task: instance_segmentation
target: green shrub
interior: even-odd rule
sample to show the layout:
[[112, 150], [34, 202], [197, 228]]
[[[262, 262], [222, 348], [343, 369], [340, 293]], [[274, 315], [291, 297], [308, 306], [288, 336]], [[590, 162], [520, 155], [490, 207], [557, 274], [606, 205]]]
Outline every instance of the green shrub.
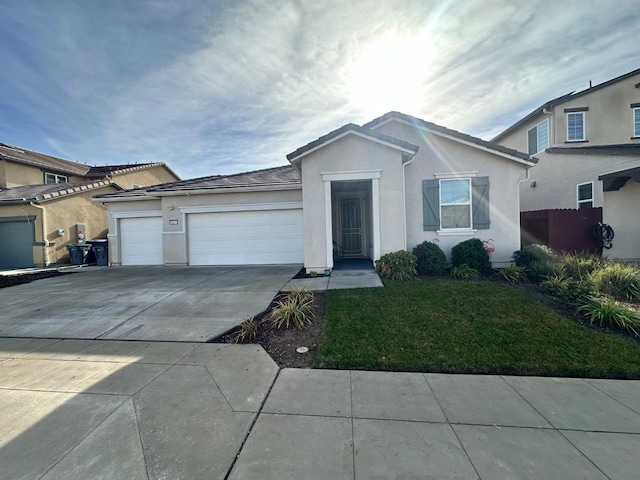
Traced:
[[551, 273], [546, 279], [541, 282], [541, 286], [546, 290], [570, 304], [580, 304], [593, 293], [591, 284], [583, 280], [577, 280], [562, 273]]
[[475, 280], [481, 278], [482, 276], [481, 272], [474, 268], [466, 264], [463, 264], [458, 266], [454, 266], [451, 271], [452, 278], [467, 280]]
[[446, 258], [445, 254], [437, 244], [426, 241], [414, 247], [413, 252], [417, 259], [416, 269], [418, 274], [423, 275], [444, 275], [446, 272]]
[[527, 280], [527, 276], [524, 267], [519, 266], [515, 265], [509, 265], [511, 266], [504, 267], [498, 270], [501, 276], [506, 280], [512, 283], [516, 283]]
[[610, 297], [599, 298], [594, 296], [590, 296], [585, 299], [583, 304], [579, 307], [578, 311], [586, 314], [589, 318], [592, 325], [595, 321], [601, 326], [614, 326], [628, 331], [636, 336], [640, 336], [639, 332], [640, 328], [640, 316], [617, 301]]
[[416, 274], [417, 257], [408, 251], [401, 250], [383, 255], [380, 259], [375, 262], [375, 268], [377, 273], [383, 278], [400, 281], [407, 281], [413, 279]]
[[247, 319], [242, 322], [237, 330], [233, 332], [230, 339], [232, 343], [248, 343], [256, 339], [258, 332], [258, 324], [252, 316], [251, 318]]
[[474, 238], [461, 242], [453, 247], [451, 253], [451, 259], [454, 267], [465, 264], [483, 274], [488, 274], [491, 270], [491, 264], [489, 256], [482, 241], [476, 238]]
[[596, 270], [603, 267], [604, 261], [599, 257], [592, 255], [586, 255], [578, 253], [566, 254], [560, 258], [560, 263], [567, 275], [575, 279], [583, 279], [587, 277], [587, 275]]
[[529, 245], [513, 253], [513, 258], [516, 265], [528, 269], [531, 263], [536, 262], [547, 262], [552, 263], [556, 257], [553, 252], [548, 246], [537, 244]]
[[557, 264], [552, 261], [533, 261], [525, 268], [527, 275], [529, 279], [535, 282], [540, 282], [544, 280], [551, 275], [556, 274], [560, 274], [564, 273], [561, 265]]
[[640, 300], [640, 272], [635, 266], [618, 263], [609, 263], [603, 267], [592, 272], [589, 277], [597, 290], [604, 294], [609, 295], [620, 300]]
[[301, 287], [301, 289], [294, 289], [285, 297], [281, 300], [277, 300], [275, 308], [271, 312], [268, 318], [272, 326], [278, 329], [283, 328], [289, 328], [292, 323], [298, 328], [302, 328], [312, 323], [314, 316], [313, 310], [315, 302], [315, 297], [312, 293]]

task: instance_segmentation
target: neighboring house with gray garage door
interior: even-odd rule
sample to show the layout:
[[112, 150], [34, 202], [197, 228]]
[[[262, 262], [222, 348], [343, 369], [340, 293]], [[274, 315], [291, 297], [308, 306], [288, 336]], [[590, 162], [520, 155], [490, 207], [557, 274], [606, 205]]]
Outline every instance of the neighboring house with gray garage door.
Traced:
[[77, 225], [83, 226], [87, 239], [102, 237], [107, 234], [107, 211], [102, 204], [91, 201], [93, 195], [180, 179], [163, 163], [91, 166], [0, 143], [0, 269], [22, 268], [68, 262], [67, 245], [77, 242]]
[[495, 266], [510, 263], [512, 252], [520, 248], [518, 184], [527, 178], [527, 170], [537, 162], [534, 157], [398, 112], [390, 112], [362, 126], [348, 124], [286, 155], [291, 165], [252, 172], [182, 181], [137, 190], [98, 195], [94, 200], [108, 204], [109, 217], [110, 260], [112, 264], [210, 265], [302, 263], [309, 272], [333, 268], [335, 250], [343, 257], [377, 259], [389, 252], [412, 248], [425, 240], [438, 242], [447, 255], [455, 244], [473, 237], [492, 242], [496, 249], [491, 258]]

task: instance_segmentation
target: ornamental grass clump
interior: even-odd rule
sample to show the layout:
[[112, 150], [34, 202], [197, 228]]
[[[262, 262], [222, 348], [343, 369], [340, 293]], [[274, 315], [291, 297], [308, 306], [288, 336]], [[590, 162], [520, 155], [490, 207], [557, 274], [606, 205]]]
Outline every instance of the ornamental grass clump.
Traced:
[[590, 319], [590, 324], [597, 323], [602, 327], [609, 326], [613, 326], [627, 331], [631, 333], [636, 337], [640, 336], [640, 317], [638, 314], [621, 303], [610, 297], [600, 297], [590, 296], [585, 298], [584, 303], [578, 308], [578, 312], [585, 314]]
[[466, 264], [461, 265], [452, 267], [451, 274], [453, 278], [463, 280], [476, 280], [481, 278], [482, 276], [481, 272], [474, 268]]
[[596, 289], [606, 295], [609, 295], [619, 300], [627, 300], [636, 301], [640, 300], [640, 270], [635, 266], [614, 262], [612, 262], [599, 269], [593, 271], [589, 276]]
[[498, 270], [501, 276], [506, 280], [512, 283], [517, 283], [522, 282], [527, 280], [526, 272], [524, 268], [516, 265], [509, 265]]
[[275, 307], [271, 312], [268, 318], [272, 326], [277, 329], [288, 328], [292, 325], [298, 328], [303, 328], [312, 323], [314, 316], [313, 310], [315, 303], [315, 298], [314, 294], [303, 287], [304, 288], [295, 288], [282, 299], [277, 301]]
[[230, 339], [231, 343], [247, 343], [251, 342], [257, 338], [258, 330], [258, 323], [252, 316], [251, 318], [244, 320], [236, 331], [232, 333]]

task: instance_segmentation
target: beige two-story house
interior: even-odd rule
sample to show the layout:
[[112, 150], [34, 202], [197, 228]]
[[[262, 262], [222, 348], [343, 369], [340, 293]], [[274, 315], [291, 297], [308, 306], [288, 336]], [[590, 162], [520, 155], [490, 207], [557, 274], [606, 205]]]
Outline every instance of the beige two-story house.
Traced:
[[603, 208], [603, 221], [614, 228], [616, 240], [612, 249], [606, 252], [611, 258], [640, 259], [640, 221], [632, 214], [640, 201], [640, 187], [635, 180], [640, 163], [640, 69], [639, 69], [582, 91], [569, 93], [545, 103], [495, 137], [492, 141], [508, 147], [528, 152], [539, 159], [538, 165], [530, 171], [530, 178], [520, 186], [520, 204], [522, 212], [556, 209]]
[[68, 262], [67, 246], [80, 240], [106, 237], [108, 224], [106, 206], [92, 201], [93, 195], [143, 187], [180, 179], [165, 163], [128, 164], [104, 166], [91, 166], [0, 143], [0, 269], [22, 268]]

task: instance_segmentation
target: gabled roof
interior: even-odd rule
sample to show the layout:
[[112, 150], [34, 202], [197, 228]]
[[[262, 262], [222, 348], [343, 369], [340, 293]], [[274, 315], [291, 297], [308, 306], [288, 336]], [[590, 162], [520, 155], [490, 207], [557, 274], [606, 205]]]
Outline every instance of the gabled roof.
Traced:
[[640, 155], [640, 144], [614, 144], [612, 145], [600, 145], [576, 147], [552, 147], [545, 150], [546, 153], [559, 154], [602, 155], [634, 156]]
[[291, 162], [297, 161], [302, 157], [343, 137], [351, 134], [366, 138], [410, 154], [415, 154], [419, 149], [419, 147], [408, 142], [386, 135], [375, 132], [368, 128], [349, 123], [313, 141], [291, 153], [285, 156]]
[[111, 181], [95, 181], [93, 182], [86, 182], [68, 183], [29, 185], [3, 189], [0, 189], [0, 204], [27, 204], [31, 202], [39, 203], [87, 191], [93, 190], [107, 186], [119, 187]]
[[575, 99], [585, 95], [609, 86], [613, 84], [631, 77], [640, 73], [640, 69], [637, 69], [600, 84], [578, 92], [571, 92], [549, 101], [537, 108], [493, 138], [492, 141], [496, 141], [525, 124], [534, 118], [543, 113], [544, 110]]
[[509, 148], [454, 130], [396, 111], [391, 111], [363, 125], [364, 128], [375, 129], [393, 120], [399, 121], [408, 125], [429, 131], [433, 133], [471, 146], [475, 146], [501, 155], [521, 163], [526, 163], [532, 165], [538, 162], [537, 158], [531, 156], [525, 153]]
[[[103, 177], [107, 175], [116, 175], [155, 167], [159, 166], [163, 166], [171, 171], [163, 162], [136, 164], [128, 164], [97, 166], [91, 166], [84, 164], [51, 156], [2, 143], [0, 143], [0, 159], [32, 166], [54, 173], [81, 176], [92, 178]], [[173, 171], [172, 174], [179, 178]]]
[[216, 193], [239, 189], [270, 189], [301, 188], [301, 180], [299, 172], [290, 165], [229, 175], [209, 176], [175, 182], [167, 183], [120, 192], [98, 195], [94, 198], [134, 198], [142, 196], [152, 197], [158, 195], [176, 192], [187, 192]]

